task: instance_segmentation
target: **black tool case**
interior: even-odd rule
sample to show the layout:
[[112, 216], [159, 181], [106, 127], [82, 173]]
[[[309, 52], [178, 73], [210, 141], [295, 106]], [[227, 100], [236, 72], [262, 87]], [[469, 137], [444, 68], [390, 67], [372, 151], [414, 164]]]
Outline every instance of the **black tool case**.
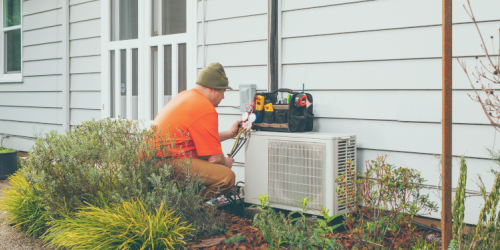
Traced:
[[[313, 127], [313, 120], [314, 116], [313, 111], [313, 98], [311, 94], [307, 93], [292, 92], [292, 90], [283, 88], [272, 92], [256, 93], [254, 100], [255, 101], [257, 95], [264, 96], [265, 103], [273, 103], [273, 112], [263, 110], [261, 111], [256, 110], [253, 112], [257, 115], [257, 119], [253, 124], [252, 129], [259, 131], [288, 132], [301, 132], [312, 131]], [[288, 93], [292, 95], [289, 104], [276, 104], [278, 92]], [[295, 98], [300, 94], [305, 94], [309, 103], [310, 103], [309, 107], [305, 106], [301, 106], [297, 107], [295, 104]]]

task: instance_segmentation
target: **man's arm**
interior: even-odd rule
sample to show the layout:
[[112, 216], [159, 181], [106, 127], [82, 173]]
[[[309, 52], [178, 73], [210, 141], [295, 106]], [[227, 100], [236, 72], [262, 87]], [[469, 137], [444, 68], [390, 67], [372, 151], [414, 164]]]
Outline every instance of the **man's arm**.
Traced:
[[201, 159], [206, 160], [211, 163], [224, 165], [225, 166], [231, 169], [234, 161], [234, 160], [235, 159], [226, 157], [221, 153], [221, 154], [216, 155], [204, 156], [200, 156], [197, 158]]
[[235, 122], [228, 131], [219, 132], [219, 139], [221, 142], [231, 138], [233, 138], [237, 136], [239, 128], [238, 126], [241, 122], [241, 120], [239, 120]]

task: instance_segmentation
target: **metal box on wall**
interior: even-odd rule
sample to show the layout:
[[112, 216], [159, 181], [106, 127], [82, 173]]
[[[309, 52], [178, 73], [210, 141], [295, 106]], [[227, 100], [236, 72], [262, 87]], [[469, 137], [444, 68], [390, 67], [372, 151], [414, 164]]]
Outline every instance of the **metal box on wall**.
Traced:
[[239, 84], [240, 102], [240, 111], [245, 111], [247, 110], [246, 107], [247, 104], [251, 104], [256, 93], [256, 84], [241, 84], [240, 86]]

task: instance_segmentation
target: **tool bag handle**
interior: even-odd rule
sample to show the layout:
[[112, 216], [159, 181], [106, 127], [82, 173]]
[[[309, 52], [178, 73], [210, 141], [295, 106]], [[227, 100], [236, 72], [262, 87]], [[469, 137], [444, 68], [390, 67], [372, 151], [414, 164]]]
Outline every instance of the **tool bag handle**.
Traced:
[[291, 93], [294, 91], [292, 89], [284, 88], [280, 88], [276, 90], [271, 93], [277, 94], [278, 92]]

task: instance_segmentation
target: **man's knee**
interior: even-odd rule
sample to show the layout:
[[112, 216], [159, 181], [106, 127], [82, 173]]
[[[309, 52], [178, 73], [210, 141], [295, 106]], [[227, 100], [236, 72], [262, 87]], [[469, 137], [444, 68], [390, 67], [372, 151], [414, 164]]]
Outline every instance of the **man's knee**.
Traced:
[[225, 181], [224, 182], [224, 187], [230, 188], [234, 186], [235, 184], [235, 173], [230, 169], [229, 169], [227, 177]]

